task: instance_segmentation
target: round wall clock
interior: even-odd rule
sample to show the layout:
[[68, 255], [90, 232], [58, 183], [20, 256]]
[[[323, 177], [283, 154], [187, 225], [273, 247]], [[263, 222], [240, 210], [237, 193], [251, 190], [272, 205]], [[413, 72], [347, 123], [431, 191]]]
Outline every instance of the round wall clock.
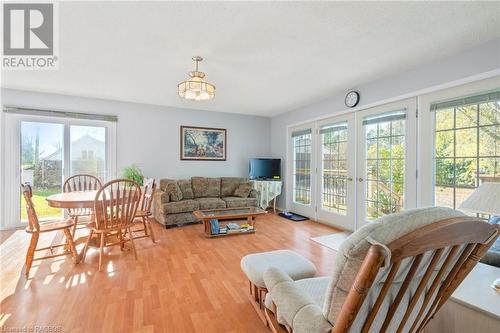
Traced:
[[345, 99], [345, 105], [348, 107], [352, 108], [358, 105], [360, 98], [360, 94], [356, 91], [351, 91], [347, 93]]

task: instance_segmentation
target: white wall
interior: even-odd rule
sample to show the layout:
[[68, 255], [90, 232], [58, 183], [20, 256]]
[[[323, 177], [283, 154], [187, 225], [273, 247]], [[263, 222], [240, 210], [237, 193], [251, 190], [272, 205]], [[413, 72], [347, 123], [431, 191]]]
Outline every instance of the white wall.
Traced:
[[[89, 98], [5, 89], [1, 89], [3, 105], [10, 106], [100, 114], [117, 115], [117, 176], [124, 167], [134, 163], [142, 168], [146, 176], [158, 178], [188, 178], [192, 176], [248, 176], [248, 159], [252, 157], [268, 157], [270, 153], [270, 118], [176, 108]], [[223, 128], [227, 129], [227, 161], [180, 161], [180, 125], [188, 125]]]
[[[466, 51], [438, 61], [418, 67], [403, 73], [354, 87], [361, 95], [360, 104], [355, 108], [357, 110], [400, 99], [417, 96], [421, 93], [441, 89], [467, 81], [474, 77], [478, 79], [486, 77], [492, 73], [500, 74], [500, 38]], [[345, 92], [343, 92], [316, 103], [299, 108], [272, 118], [271, 125], [272, 155], [286, 161], [287, 130], [289, 126], [310, 120], [314, 120], [327, 117], [335, 114], [347, 111], [344, 104]], [[290, 198], [286, 197], [286, 187], [279, 201], [280, 208], [285, 208]], [[284, 169], [282, 174], [286, 176]]]

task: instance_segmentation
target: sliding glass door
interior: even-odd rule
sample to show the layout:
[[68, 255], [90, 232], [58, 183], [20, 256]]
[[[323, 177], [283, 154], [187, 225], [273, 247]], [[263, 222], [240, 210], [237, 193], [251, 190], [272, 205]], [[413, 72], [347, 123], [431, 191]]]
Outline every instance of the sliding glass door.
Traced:
[[[28, 182], [32, 185], [33, 195], [33, 200], [36, 207], [39, 219], [55, 218], [61, 216], [61, 209], [53, 208], [49, 207], [45, 198], [50, 195], [61, 191], [62, 184], [64, 177], [63, 170], [64, 150], [63, 152], [64, 132], [64, 124], [58, 123], [27, 121], [22, 121], [20, 132], [21, 143], [20, 148], [21, 160], [20, 171], [22, 183]], [[24, 200], [21, 198], [21, 203], [20, 212], [22, 220], [27, 220], [27, 215]]]
[[358, 144], [357, 177], [358, 227], [385, 215], [399, 212], [407, 208], [416, 207], [416, 104], [414, 99], [410, 99], [359, 112], [357, 117], [358, 127]]
[[24, 200], [21, 195], [19, 183], [29, 182], [33, 189], [33, 197], [39, 219], [43, 220], [61, 217], [64, 212], [48, 206], [46, 199], [49, 195], [61, 192], [64, 180], [73, 174], [90, 174], [98, 177], [103, 181], [107, 181], [114, 172], [114, 150], [114, 122], [74, 119], [14, 114], [6, 114], [6, 163], [6, 215], [11, 223], [3, 223], [2, 227], [15, 227], [27, 221]]
[[318, 123], [319, 135], [319, 151], [318, 158], [320, 159], [319, 168], [319, 185], [317, 219], [322, 222], [343, 228], [350, 231], [354, 230], [355, 214], [355, 191], [354, 187], [355, 167], [355, 114], [349, 114], [342, 116], [336, 117], [325, 120]]

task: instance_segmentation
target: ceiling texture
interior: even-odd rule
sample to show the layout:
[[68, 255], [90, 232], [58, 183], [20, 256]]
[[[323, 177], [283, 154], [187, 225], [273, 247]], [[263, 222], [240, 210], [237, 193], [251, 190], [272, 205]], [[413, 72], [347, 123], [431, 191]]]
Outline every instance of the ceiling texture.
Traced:
[[[222, 2], [175, 2], [61, 2], [59, 6], [59, 71], [2, 71], [2, 87], [195, 109], [267, 116], [273, 116], [363, 84], [422, 65], [500, 37], [500, 2]], [[185, 101], [177, 95], [177, 84], [187, 78], [187, 72], [194, 69], [191, 59], [195, 54], [205, 57], [199, 68], [207, 74], [206, 79], [217, 87], [215, 100], [203, 102]]]

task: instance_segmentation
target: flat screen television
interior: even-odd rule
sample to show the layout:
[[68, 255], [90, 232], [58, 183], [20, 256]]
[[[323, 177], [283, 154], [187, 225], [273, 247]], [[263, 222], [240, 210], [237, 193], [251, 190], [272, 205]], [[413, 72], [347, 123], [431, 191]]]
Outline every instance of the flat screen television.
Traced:
[[258, 179], [267, 180], [281, 180], [281, 159], [271, 159], [259, 158], [250, 159], [249, 168], [249, 178], [254, 180]]

